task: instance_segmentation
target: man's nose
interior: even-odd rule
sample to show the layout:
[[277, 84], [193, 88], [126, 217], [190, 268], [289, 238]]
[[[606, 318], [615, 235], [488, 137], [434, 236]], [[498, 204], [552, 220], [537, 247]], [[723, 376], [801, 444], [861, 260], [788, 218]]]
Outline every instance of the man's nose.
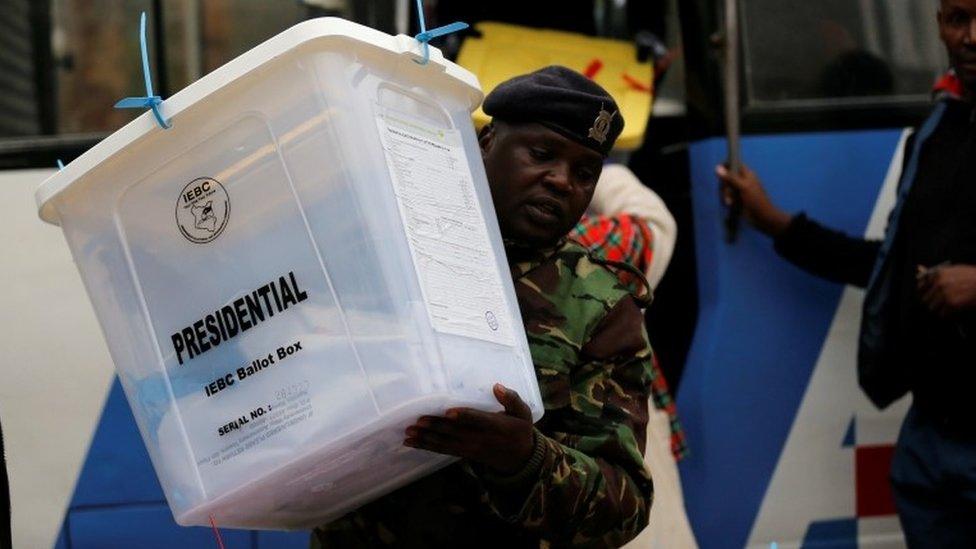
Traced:
[[970, 23], [968, 29], [965, 39], [965, 43], [970, 46], [976, 46], [976, 17], [970, 18]]
[[568, 193], [571, 189], [570, 172], [569, 167], [562, 163], [561, 163], [548, 171], [546, 175], [545, 182], [549, 187], [558, 192], [563, 193]]

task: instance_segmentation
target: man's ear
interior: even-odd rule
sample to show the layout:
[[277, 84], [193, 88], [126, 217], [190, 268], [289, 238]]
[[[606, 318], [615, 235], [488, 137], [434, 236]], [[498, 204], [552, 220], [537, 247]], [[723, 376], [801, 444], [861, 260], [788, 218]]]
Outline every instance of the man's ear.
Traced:
[[482, 128], [482, 129], [479, 133], [479, 144], [483, 156], [489, 152], [494, 145], [497, 130], [494, 122], [490, 122]]

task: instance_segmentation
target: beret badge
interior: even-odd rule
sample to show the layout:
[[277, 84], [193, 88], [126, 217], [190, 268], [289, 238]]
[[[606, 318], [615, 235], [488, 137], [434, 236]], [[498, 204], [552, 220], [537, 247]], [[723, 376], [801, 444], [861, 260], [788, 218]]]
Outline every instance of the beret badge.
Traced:
[[594, 121], [593, 125], [589, 130], [588, 136], [602, 145], [606, 140], [611, 127], [611, 123], [617, 112], [615, 111], [611, 113], [605, 110], [601, 104], [601, 109], [597, 117]]

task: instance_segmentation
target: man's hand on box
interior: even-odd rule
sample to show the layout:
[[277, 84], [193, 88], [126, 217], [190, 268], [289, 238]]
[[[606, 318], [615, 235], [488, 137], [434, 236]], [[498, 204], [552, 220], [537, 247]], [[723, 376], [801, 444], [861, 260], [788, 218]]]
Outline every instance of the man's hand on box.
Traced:
[[447, 410], [444, 417], [423, 416], [407, 429], [404, 445], [433, 452], [460, 457], [486, 466], [500, 474], [506, 475], [516, 473], [527, 463], [534, 449], [533, 423], [530, 409], [515, 391], [497, 383], [493, 388], [494, 396], [504, 408], [503, 412], [492, 413], [466, 408], [455, 408]]
[[933, 268], [918, 266], [917, 283], [922, 302], [932, 311], [940, 315], [945, 316], [963, 311], [976, 309], [976, 266], [966, 265], [941, 265]]

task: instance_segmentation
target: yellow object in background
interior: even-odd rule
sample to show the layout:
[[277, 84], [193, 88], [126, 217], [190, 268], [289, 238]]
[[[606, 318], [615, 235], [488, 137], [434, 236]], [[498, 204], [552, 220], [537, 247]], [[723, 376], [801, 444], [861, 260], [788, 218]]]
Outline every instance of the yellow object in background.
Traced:
[[[494, 22], [483, 22], [474, 26], [483, 36], [466, 38], [462, 45], [457, 62], [477, 75], [486, 94], [507, 79], [551, 65], [564, 65], [589, 76], [608, 91], [615, 99], [625, 120], [625, 127], [615, 146], [615, 151], [628, 151], [638, 148], [643, 141], [653, 102], [653, 66], [650, 60], [642, 63], [637, 61], [637, 48], [632, 42], [592, 37], [568, 32], [524, 27]], [[479, 108], [474, 114], [475, 125], [479, 130], [491, 119]]]

